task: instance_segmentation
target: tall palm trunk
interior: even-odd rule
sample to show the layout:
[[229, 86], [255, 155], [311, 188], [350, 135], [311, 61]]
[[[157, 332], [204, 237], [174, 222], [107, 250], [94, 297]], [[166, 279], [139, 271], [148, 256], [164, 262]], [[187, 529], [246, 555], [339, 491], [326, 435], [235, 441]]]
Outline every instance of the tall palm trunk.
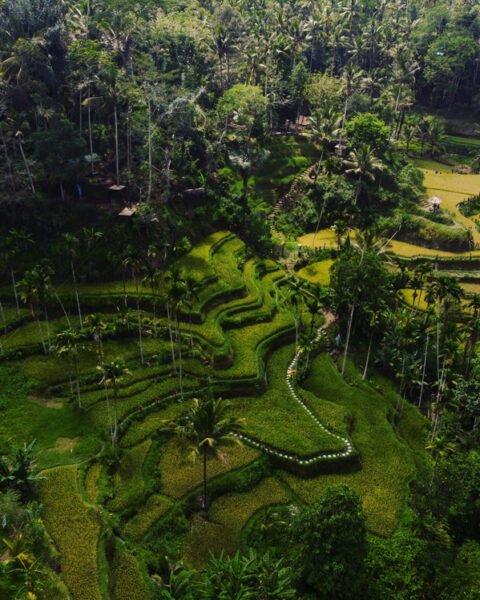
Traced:
[[23, 146], [23, 144], [20, 140], [18, 144], [20, 151], [25, 168], [29, 182], [31, 190], [35, 195], [35, 191], [36, 192], [33, 180], [32, 174], [29, 167], [24, 151]]
[[368, 370], [371, 352], [372, 345], [373, 339], [373, 332], [372, 330], [370, 337], [367, 353], [366, 361], [364, 369], [362, 376], [362, 380], [366, 380]]
[[18, 317], [20, 314], [20, 308], [15, 277], [15, 275], [13, 267], [11, 269], [11, 277], [14, 296], [16, 307], [16, 313]]
[[141, 364], [144, 365], [144, 358], [143, 341], [142, 322], [140, 312], [139, 295], [138, 278], [134, 269], [132, 273], [136, 290], [136, 303], [137, 311], [138, 327], [138, 331], [140, 351]]
[[83, 324], [81, 308], [80, 303], [77, 283], [75, 271], [73, 261], [71, 261], [71, 267], [72, 277], [74, 285], [74, 289], [75, 293], [77, 308], [79, 319], [80, 328], [83, 328]]
[[76, 390], [77, 402], [78, 408], [81, 409], [83, 408], [81, 400], [81, 393], [79, 380], [78, 365], [78, 361], [76, 355], [74, 355], [73, 358], [74, 371], [75, 381]]
[[202, 506], [203, 510], [207, 510], [207, 450], [206, 446], [204, 446], [203, 453], [203, 491]]
[[31, 312], [32, 318], [36, 321], [39, 333], [41, 343], [44, 354], [47, 354], [47, 348], [45, 342], [43, 331], [40, 320], [38, 314], [33, 305], [32, 303], [31, 306]]
[[7, 166], [8, 178], [9, 178], [14, 198], [16, 197], [16, 189], [12, 166], [8, 152], [8, 150], [5, 138], [3, 131], [0, 132], [2, 142], [3, 152], [4, 150], [5, 162]]
[[178, 343], [178, 366], [179, 364], [178, 373], [179, 377], [180, 397], [183, 401], [183, 370], [182, 349], [182, 345], [181, 334], [178, 317], [178, 308], [175, 311], [176, 335]]
[[110, 399], [109, 395], [108, 386], [106, 381], [104, 381], [105, 396], [107, 405], [107, 418], [109, 426], [109, 433], [113, 446], [113, 427], [111, 419], [110, 403]]
[[354, 204], [357, 205], [358, 200], [361, 190], [362, 183], [363, 177], [361, 174], [360, 176], [357, 183], [354, 201]]
[[120, 178], [119, 155], [119, 143], [118, 120], [118, 110], [117, 103], [115, 103], [114, 108], [114, 126], [115, 148], [115, 162], [116, 180], [116, 184], [119, 185], [120, 183]]
[[55, 293], [55, 297], [57, 300], [60, 306], [65, 317], [69, 328], [71, 328], [71, 324], [68, 313], [67, 312], [64, 305], [61, 300], [58, 294], [59, 293]]
[[112, 445], [115, 446], [117, 440], [118, 432], [118, 388], [116, 382], [114, 385], [114, 416], [113, 414], [114, 420], [114, 424], [112, 432]]
[[147, 102], [148, 106], [148, 134], [147, 138], [148, 142], [148, 179], [147, 198], [147, 202], [149, 202], [151, 198], [152, 190], [152, 126], [151, 103], [149, 98]]
[[157, 297], [156, 290], [153, 286], [151, 289], [152, 290], [153, 302], [153, 334], [156, 339], [158, 335], [157, 330], [157, 314], [156, 310], [157, 302]]
[[174, 343], [172, 327], [170, 310], [168, 301], [166, 304], [167, 318], [168, 327], [169, 333], [170, 345], [172, 357], [173, 369], [174, 374], [176, 374], [177, 373], [176, 362], [175, 350]]
[[426, 338], [424, 356], [422, 372], [422, 377], [420, 389], [419, 403], [418, 404], [420, 409], [422, 402], [423, 394], [425, 383], [426, 367], [427, 363], [428, 351], [429, 339], [429, 335], [427, 334]]
[[2, 303], [0, 301], [0, 314], [2, 321], [3, 326], [5, 334], [6, 334], [8, 330], [7, 328], [7, 324], [5, 315]]
[[348, 324], [345, 346], [343, 361], [341, 374], [344, 375], [348, 353], [352, 327], [355, 309], [355, 305], [352, 305], [351, 310], [349, 317]]
[[46, 326], [47, 336], [48, 346], [48, 350], [50, 350], [51, 346], [52, 346], [51, 341], [50, 329], [48, 313], [46, 304], [45, 303], [44, 310], [44, 314]]
[[[88, 102], [87, 110], [88, 128], [89, 147], [91, 159], [91, 171], [92, 175], [94, 174], [93, 145], [92, 119], [91, 116], [91, 104], [92, 103]], [[89, 93], [90, 95], [90, 90]]]

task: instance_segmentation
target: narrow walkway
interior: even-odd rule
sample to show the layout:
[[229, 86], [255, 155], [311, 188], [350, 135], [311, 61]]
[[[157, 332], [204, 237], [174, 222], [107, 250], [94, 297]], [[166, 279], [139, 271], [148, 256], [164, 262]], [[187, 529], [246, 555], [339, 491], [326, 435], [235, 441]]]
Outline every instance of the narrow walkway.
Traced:
[[[245, 434], [239, 433], [234, 434], [238, 439], [247, 444], [262, 451], [267, 454], [290, 462], [302, 466], [310, 466], [314, 464], [340, 458], [345, 458], [353, 454], [354, 450], [352, 444], [348, 439], [330, 431], [320, 420], [309, 407], [307, 403], [302, 397], [299, 389], [295, 382], [297, 371], [298, 361], [304, 350], [305, 349], [299, 347], [287, 370], [286, 381], [290, 392], [294, 400], [299, 403], [322, 431], [337, 440], [343, 442], [344, 446], [343, 450], [329, 453], [322, 452], [311, 458], [307, 459], [302, 459], [291, 453], [283, 452]], [[320, 342], [329, 323], [327, 318], [327, 323], [318, 329], [315, 341]]]
[[310, 181], [311, 176], [317, 164], [316, 162], [296, 176], [288, 192], [277, 201], [268, 217], [270, 221], [272, 235], [278, 239], [282, 245], [286, 240], [285, 236], [282, 232], [278, 231], [275, 225], [275, 221], [278, 213], [284, 210], [289, 206], [291, 202], [295, 200], [302, 184]]

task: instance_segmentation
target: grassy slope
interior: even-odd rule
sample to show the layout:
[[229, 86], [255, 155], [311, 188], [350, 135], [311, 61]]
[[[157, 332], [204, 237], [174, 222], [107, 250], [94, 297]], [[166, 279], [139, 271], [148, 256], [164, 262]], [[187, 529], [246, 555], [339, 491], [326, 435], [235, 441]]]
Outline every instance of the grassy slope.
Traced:
[[[398, 435], [388, 417], [393, 412], [392, 396], [385, 397], [368, 384], [361, 381], [358, 374], [351, 364], [348, 369], [347, 378], [351, 381], [351, 385], [345, 382], [328, 356], [322, 355], [314, 361], [311, 375], [306, 382], [305, 387], [318, 396], [341, 406], [350, 412], [353, 418], [354, 425], [351, 437], [361, 456], [362, 470], [348, 475], [322, 475], [302, 480], [288, 473], [281, 476], [305, 502], [309, 503], [329, 484], [345, 481], [355, 489], [361, 496], [370, 531], [379, 535], [391, 535], [397, 526], [399, 517], [403, 507], [407, 483], [414, 473], [415, 465], [411, 449]], [[422, 418], [418, 412], [412, 417], [409, 412], [409, 417], [417, 428], [421, 428]]]

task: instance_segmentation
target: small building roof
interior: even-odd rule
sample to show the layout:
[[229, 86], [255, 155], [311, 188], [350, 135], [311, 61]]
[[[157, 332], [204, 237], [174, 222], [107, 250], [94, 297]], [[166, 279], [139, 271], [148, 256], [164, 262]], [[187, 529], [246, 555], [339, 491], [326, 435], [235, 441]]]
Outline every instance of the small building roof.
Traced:
[[132, 216], [136, 213], [137, 209], [137, 204], [133, 204], [130, 206], [124, 207], [118, 214], [119, 216], [126, 217], [130, 217]]

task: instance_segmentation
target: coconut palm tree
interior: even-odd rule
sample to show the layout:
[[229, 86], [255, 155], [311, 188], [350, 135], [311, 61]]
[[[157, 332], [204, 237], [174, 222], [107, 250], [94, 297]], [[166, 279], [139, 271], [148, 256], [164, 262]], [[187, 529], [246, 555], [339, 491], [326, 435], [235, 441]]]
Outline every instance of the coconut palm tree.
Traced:
[[96, 346], [97, 350], [97, 356], [100, 364], [102, 364], [104, 360], [104, 353], [103, 348], [102, 337], [107, 328], [107, 325], [100, 314], [90, 314], [85, 318], [84, 323], [84, 330], [87, 335], [91, 335]]
[[177, 421], [166, 423], [167, 428], [190, 444], [190, 457], [195, 461], [199, 456], [203, 460], [203, 493], [201, 504], [203, 510], [207, 510], [208, 506], [207, 485], [208, 480], [207, 473], [207, 461], [209, 457], [218, 458], [220, 446], [233, 443], [240, 443], [236, 435], [242, 428], [242, 420], [228, 415], [229, 402], [222, 399], [207, 398], [202, 400], [198, 399], [193, 399], [193, 405], [186, 414]]
[[101, 384], [105, 385], [105, 390], [107, 405], [109, 408], [109, 396], [108, 391], [111, 387], [113, 391], [113, 423], [111, 424], [110, 431], [112, 446], [115, 447], [118, 436], [118, 408], [119, 386], [126, 376], [130, 375], [130, 372], [125, 363], [122, 359], [118, 358], [113, 361], [98, 366], [97, 368], [102, 374]]
[[[51, 344], [49, 323], [47, 307], [47, 303], [50, 291], [52, 269], [47, 265], [37, 265], [31, 270], [25, 272], [23, 278], [18, 284], [21, 300], [30, 307], [32, 317], [37, 323], [42, 347], [45, 354], [48, 354]], [[48, 345], [45, 340], [39, 314], [39, 309], [43, 309], [43, 313], [45, 321]]]
[[353, 149], [350, 153], [345, 165], [347, 166], [346, 173], [356, 176], [357, 182], [354, 203], [357, 204], [361, 190], [363, 181], [367, 179], [374, 183], [377, 172], [383, 171], [386, 167], [381, 160], [377, 158], [372, 149], [368, 144], [363, 144], [357, 149]]
[[84, 334], [80, 331], [73, 329], [68, 329], [56, 335], [55, 349], [58, 355], [67, 357], [71, 365], [69, 374], [70, 378], [70, 388], [73, 392], [72, 377], [74, 381], [76, 393], [78, 408], [82, 409], [81, 395], [78, 368], [78, 357], [79, 351], [85, 348], [84, 342]]
[[17, 316], [19, 316], [19, 301], [15, 274], [17, 263], [22, 257], [27, 248], [33, 244], [32, 235], [23, 231], [12, 229], [4, 239], [1, 248], [1, 252], [4, 264], [7, 270], [10, 269], [10, 275], [15, 301]]

